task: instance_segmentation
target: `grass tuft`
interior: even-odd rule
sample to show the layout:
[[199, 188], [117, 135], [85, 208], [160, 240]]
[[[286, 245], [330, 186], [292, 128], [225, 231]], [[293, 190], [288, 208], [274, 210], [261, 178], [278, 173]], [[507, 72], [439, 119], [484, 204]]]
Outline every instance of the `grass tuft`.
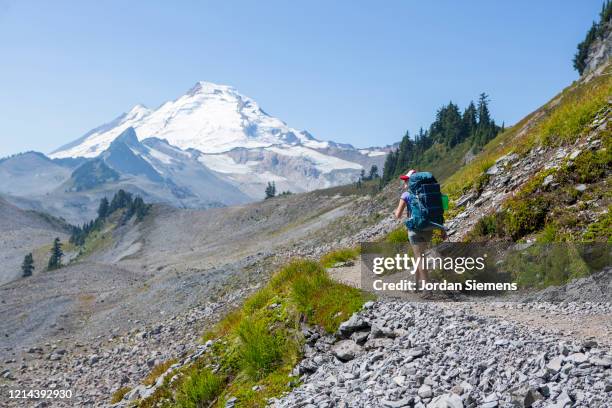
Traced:
[[238, 352], [240, 357], [240, 365], [243, 371], [253, 380], [258, 380], [264, 377], [282, 363], [284, 341], [280, 335], [273, 332], [268, 328], [265, 320], [252, 317], [246, 317], [239, 325], [237, 329], [237, 334], [240, 340]]
[[121, 387], [112, 394], [110, 402], [111, 404], [115, 404], [121, 401], [124, 397], [131, 389], [130, 387]]
[[[290, 390], [299, 381], [290, 374], [302, 355], [303, 336], [301, 330], [301, 322], [322, 327], [329, 332], [334, 332], [340, 324], [363, 306], [370, 297], [357, 289], [340, 284], [332, 280], [321, 263], [309, 260], [294, 260], [283, 267], [272, 276], [268, 284], [247, 298], [241, 307], [230, 313], [211, 330], [204, 335], [205, 340], [214, 340], [210, 349], [191, 365], [180, 369], [176, 380], [171, 385], [168, 381], [149, 398], [141, 402], [141, 406], [176, 406], [182, 408], [205, 407], [211, 406], [222, 407], [229, 398], [235, 397], [237, 407], [265, 407], [268, 400]], [[350, 253], [356, 257], [355, 249]]]
[[199, 408], [207, 406], [218, 397], [223, 389], [224, 383], [224, 379], [220, 376], [207, 369], [203, 369], [198, 371], [194, 371], [182, 384], [177, 396], [177, 406], [181, 408]]
[[156, 382], [157, 378], [162, 374], [171, 366], [178, 361], [175, 359], [170, 359], [156, 365], [146, 377], [143, 381], [143, 384], [148, 385], [146, 386], [152, 385]]
[[407, 227], [401, 226], [391, 231], [385, 238], [385, 242], [395, 244], [400, 244], [405, 243], [409, 241], [408, 236], [408, 232], [406, 228]]
[[359, 250], [356, 248], [345, 248], [333, 251], [326, 254], [322, 257], [320, 261], [323, 266], [327, 268], [331, 268], [338, 263], [345, 262], [356, 259], [359, 255]]

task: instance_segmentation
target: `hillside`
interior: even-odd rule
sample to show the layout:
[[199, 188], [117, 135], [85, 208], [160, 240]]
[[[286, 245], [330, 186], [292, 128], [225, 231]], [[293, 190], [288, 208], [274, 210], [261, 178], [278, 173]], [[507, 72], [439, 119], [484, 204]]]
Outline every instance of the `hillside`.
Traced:
[[[31, 211], [24, 211], [12, 205], [0, 197], [0, 265], [0, 285], [21, 277], [21, 265], [26, 254], [37, 248], [50, 245], [55, 237], [65, 238], [69, 232], [68, 225], [64, 222], [44, 214]], [[35, 253], [35, 274], [44, 269], [47, 259], [47, 252]]]

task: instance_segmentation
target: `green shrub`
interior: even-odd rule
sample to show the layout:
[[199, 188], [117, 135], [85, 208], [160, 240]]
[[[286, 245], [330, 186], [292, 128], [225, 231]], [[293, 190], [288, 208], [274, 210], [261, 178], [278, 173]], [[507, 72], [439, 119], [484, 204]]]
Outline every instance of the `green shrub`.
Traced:
[[400, 244], [405, 243], [409, 241], [408, 236], [408, 232], [406, 228], [407, 227], [402, 226], [395, 229], [388, 234], [385, 239], [385, 242], [396, 244]]
[[124, 397], [131, 389], [130, 387], [121, 387], [112, 394], [110, 402], [111, 404], [115, 404], [121, 401]]
[[589, 225], [583, 236], [585, 241], [607, 241], [608, 243], [612, 243], [612, 206], [608, 206], [608, 212], [602, 216], [599, 220]]
[[507, 204], [507, 211], [505, 219], [505, 227], [508, 234], [512, 239], [516, 240], [530, 233], [538, 231], [543, 227], [548, 210], [549, 204], [542, 196], [536, 196], [528, 199], [512, 199]]
[[224, 379], [208, 369], [193, 371], [190, 377], [183, 381], [181, 388], [177, 396], [177, 406], [181, 408], [199, 408], [207, 406], [218, 397], [223, 389], [224, 383]]
[[323, 266], [327, 268], [333, 267], [336, 263], [344, 262], [355, 259], [359, 256], [359, 250], [355, 248], [346, 248], [337, 250], [328, 253], [323, 256], [320, 261]]
[[505, 211], [492, 214], [481, 217], [467, 236], [469, 241], [483, 237], [497, 236], [504, 237], [506, 228], [505, 225], [506, 220]]
[[606, 175], [606, 171], [610, 169], [612, 161], [612, 151], [606, 149], [604, 150], [600, 150], [596, 152], [588, 151], [584, 152], [577, 157], [571, 170], [575, 176], [576, 181], [583, 183], [590, 183], [602, 178]]
[[538, 235], [535, 242], [542, 243], [549, 243], [556, 242], [558, 233], [556, 224], [551, 223], [546, 225], [543, 229]]
[[480, 195], [488, 183], [491, 176], [488, 173], [484, 172], [474, 181], [473, 185], [473, 189]]
[[574, 246], [568, 243], [562, 245], [548, 244], [537, 244], [530, 247], [524, 251], [512, 254], [508, 256], [505, 262], [505, 267], [512, 275], [516, 283], [522, 288], [540, 288], [555, 285], [561, 285], [566, 283], [573, 279], [586, 276], [590, 273], [589, 268], [585, 261], [582, 257], [578, 247]]
[[247, 317], [238, 325], [237, 334], [240, 341], [240, 345], [238, 351], [241, 367], [250, 378], [256, 380], [262, 378], [282, 362], [283, 352], [283, 343], [282, 339], [279, 335], [274, 333], [269, 329], [266, 321], [262, 319]]

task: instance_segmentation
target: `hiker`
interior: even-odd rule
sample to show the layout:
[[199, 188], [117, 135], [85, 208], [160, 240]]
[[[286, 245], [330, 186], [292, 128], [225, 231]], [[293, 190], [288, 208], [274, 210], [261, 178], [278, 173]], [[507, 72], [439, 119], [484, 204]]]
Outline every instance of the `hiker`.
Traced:
[[[399, 177], [403, 182], [403, 190], [395, 213], [396, 219], [401, 219], [406, 208], [408, 217], [404, 223], [408, 231], [408, 237], [415, 258], [421, 257], [428, 249], [433, 236], [434, 229], [440, 229], [442, 233], [442, 239], [446, 239], [446, 232], [443, 225], [444, 221], [443, 215], [442, 198], [440, 191], [440, 186], [431, 173], [427, 172], [421, 172], [411, 169], [406, 174]], [[424, 266], [425, 262], [419, 262], [415, 275], [415, 279], [417, 291], [428, 281], [428, 271]]]

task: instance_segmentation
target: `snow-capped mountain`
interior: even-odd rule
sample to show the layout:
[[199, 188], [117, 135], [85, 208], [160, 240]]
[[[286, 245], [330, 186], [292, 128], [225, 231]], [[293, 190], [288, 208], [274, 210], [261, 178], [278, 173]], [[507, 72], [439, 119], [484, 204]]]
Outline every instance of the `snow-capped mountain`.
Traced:
[[142, 105], [136, 105], [127, 113], [107, 124], [93, 130], [77, 141], [62, 147], [51, 154], [52, 158], [77, 157], [95, 157], [105, 150], [116, 137], [129, 127], [133, 127], [140, 139], [155, 137], [166, 140], [171, 144], [182, 149], [194, 148], [204, 153], [217, 153], [226, 152], [234, 148], [259, 148], [282, 144], [294, 145], [299, 144], [313, 148], [327, 148], [329, 143], [316, 140], [306, 132], [288, 127], [284, 122], [265, 113], [255, 101], [237, 92], [233, 87], [205, 82], [199, 82], [184, 95], [173, 101], [166, 102], [155, 110], [151, 110]]
[[138, 104], [128, 112], [108, 123], [94, 129], [75, 141], [59, 148], [51, 154], [52, 158], [98, 157], [111, 146], [112, 142], [128, 128], [133, 128], [139, 141], [151, 138], [165, 140], [167, 144], [197, 158], [201, 165], [215, 172], [219, 177], [236, 186], [252, 198], [262, 198], [265, 184], [273, 180], [279, 190], [304, 191], [346, 183], [354, 181], [362, 169], [368, 170], [373, 163], [381, 168], [386, 151], [374, 149], [359, 150], [350, 145], [318, 140], [307, 132], [294, 129], [282, 121], [264, 112], [254, 100], [237, 92], [233, 87], [205, 82], [199, 82], [184, 95], [153, 110]]

